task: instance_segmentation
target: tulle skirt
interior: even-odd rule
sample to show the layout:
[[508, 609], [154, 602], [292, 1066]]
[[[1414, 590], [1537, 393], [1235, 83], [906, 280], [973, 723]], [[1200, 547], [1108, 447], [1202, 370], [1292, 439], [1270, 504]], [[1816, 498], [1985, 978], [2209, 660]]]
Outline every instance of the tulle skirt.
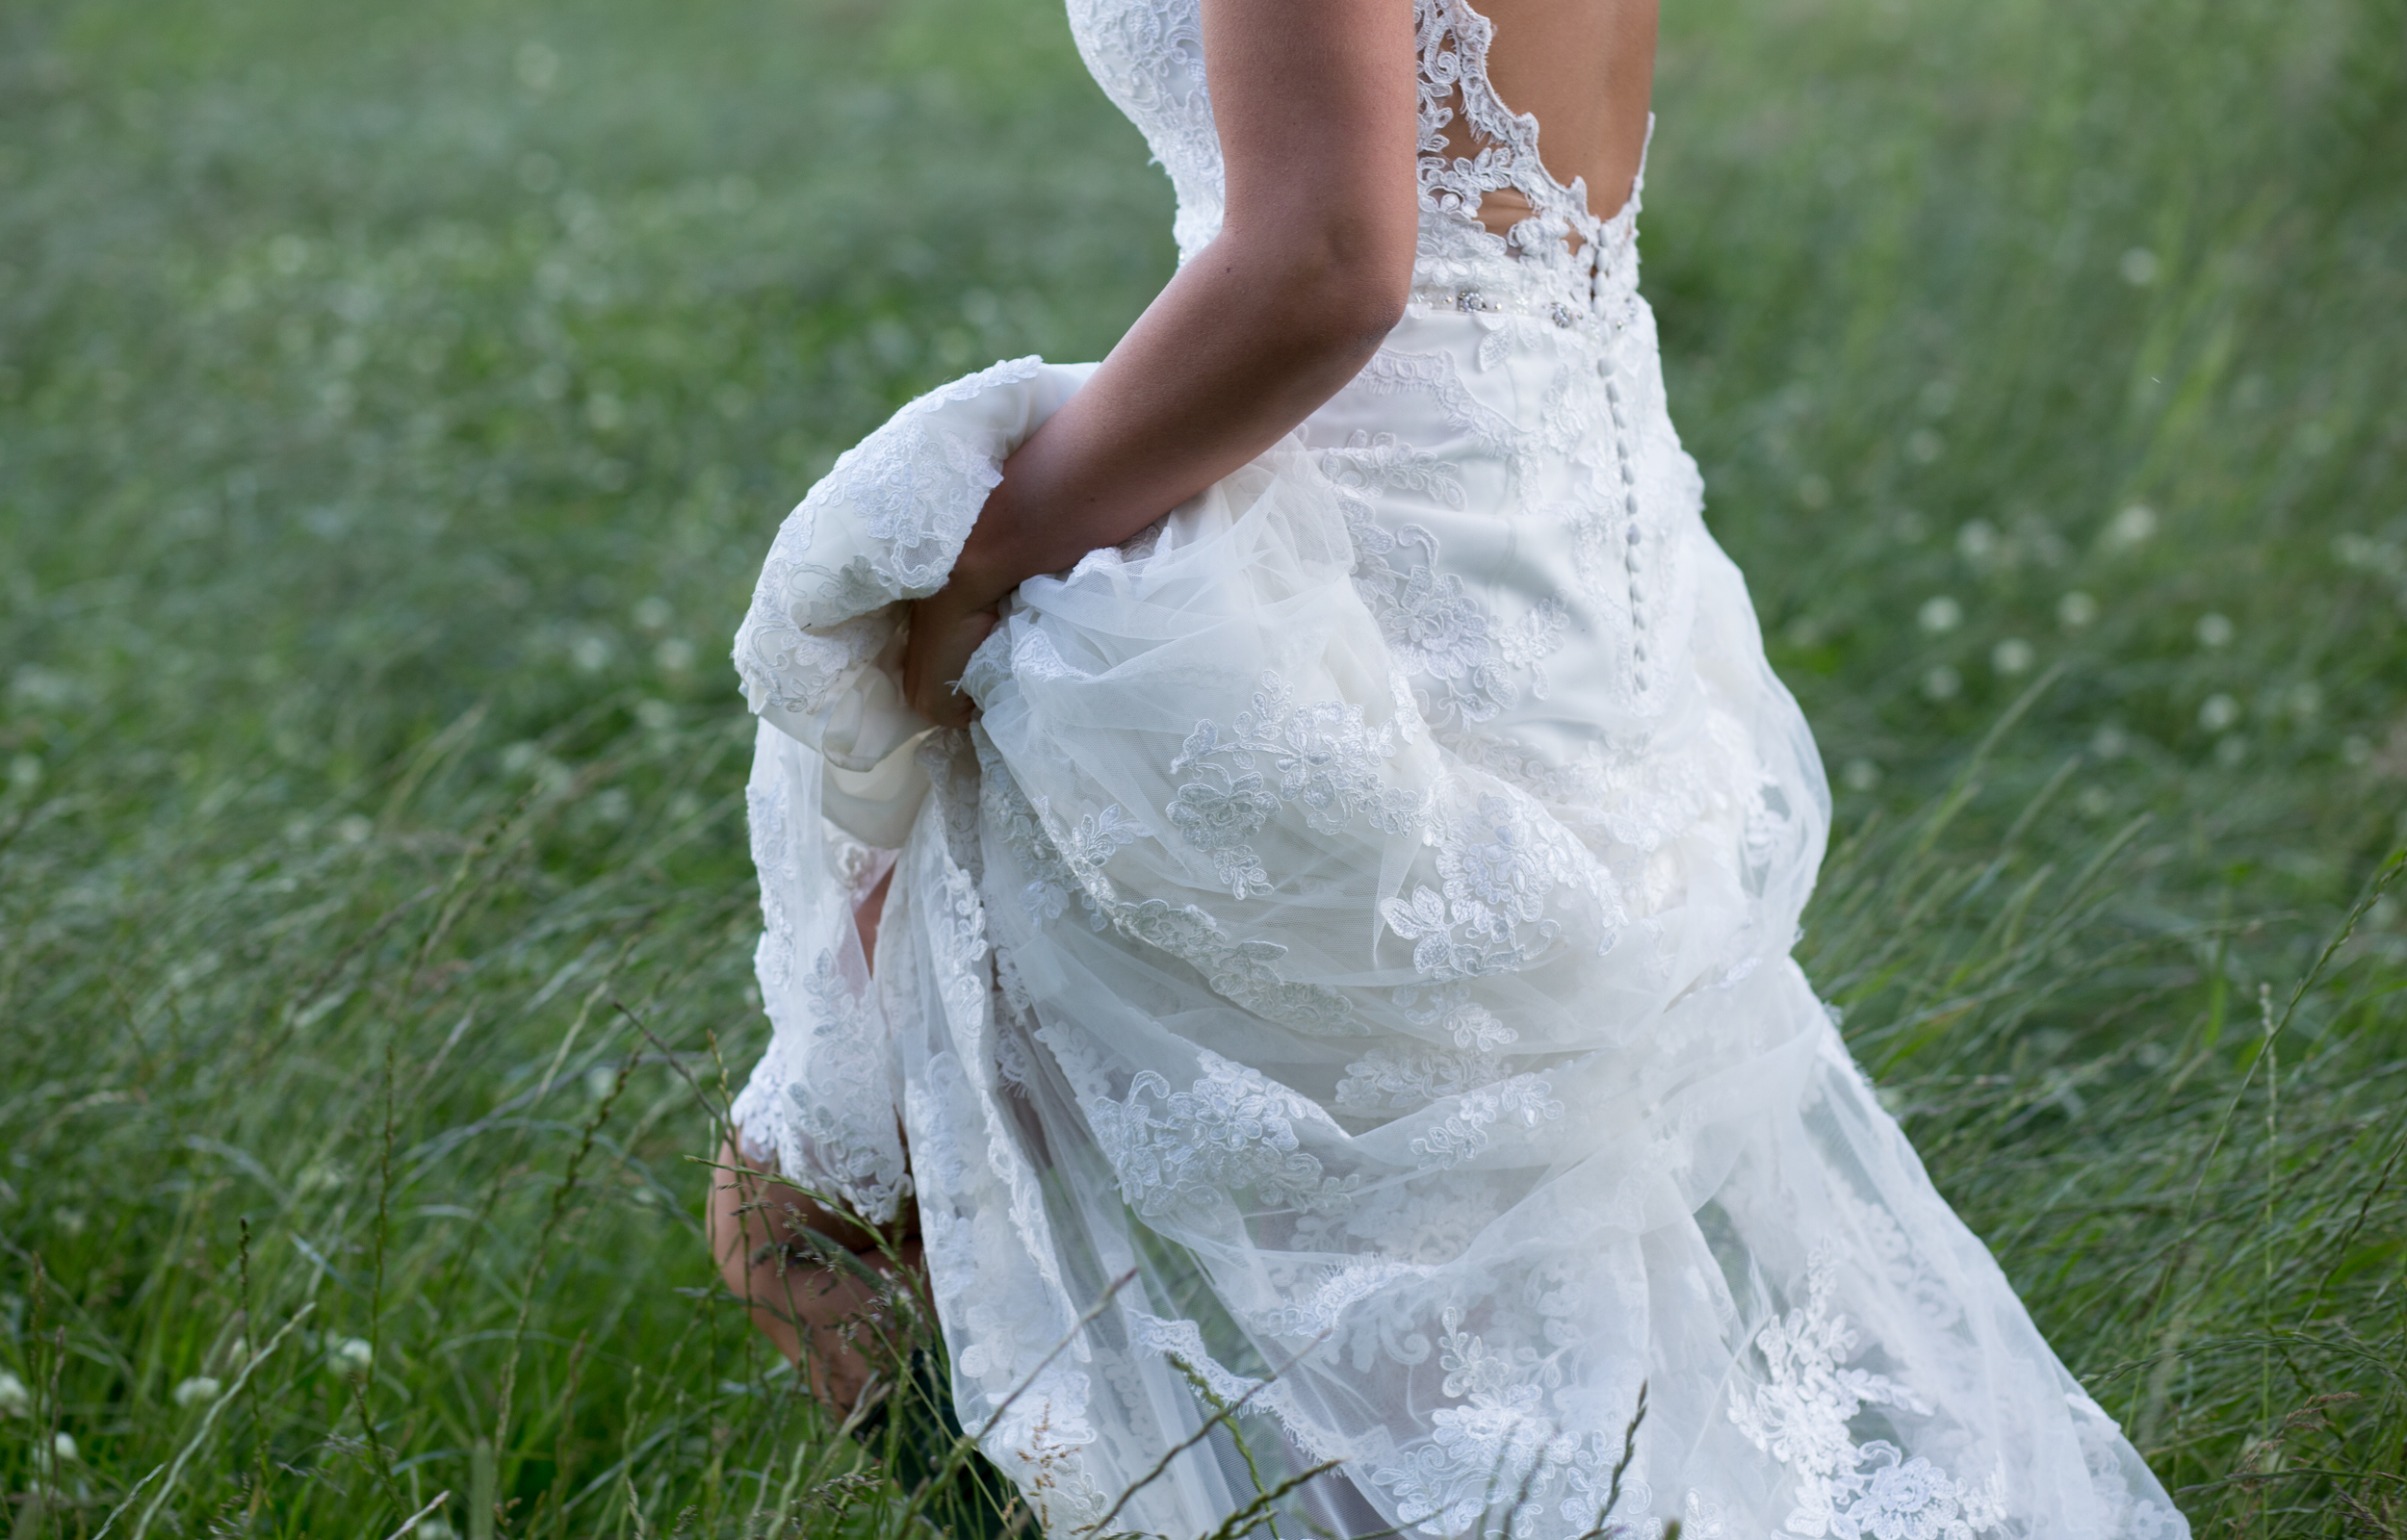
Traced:
[[[1765, 661], [1742, 579], [1703, 529], [1695, 474], [1669, 426], [1648, 322], [1592, 329], [1419, 309], [1357, 383], [1283, 443], [1126, 545], [1022, 586], [963, 680], [981, 711], [968, 732], [932, 732], [899, 699], [902, 602], [939, 587], [1006, 454], [1084, 380], [1084, 368], [1006, 363], [917, 401], [838, 465], [780, 532], [736, 654], [761, 725], [749, 801], [766, 922], [758, 965], [774, 1039], [735, 1111], [747, 1142], [799, 1181], [877, 1219], [916, 1200], [962, 1424], [1021, 1485], [1047, 1533], [1206, 1534], [1248, 1506], [1338, 1528], [1543, 1537], [1619, 1533], [1958, 1537], [2186, 1534], [2144, 1465], [2050, 1351], [1990, 1255], [1947, 1208], [1788, 953], [1822, 851], [1828, 807], [1810, 735]], [[893, 869], [875, 960], [861, 956], [849, 906]]]

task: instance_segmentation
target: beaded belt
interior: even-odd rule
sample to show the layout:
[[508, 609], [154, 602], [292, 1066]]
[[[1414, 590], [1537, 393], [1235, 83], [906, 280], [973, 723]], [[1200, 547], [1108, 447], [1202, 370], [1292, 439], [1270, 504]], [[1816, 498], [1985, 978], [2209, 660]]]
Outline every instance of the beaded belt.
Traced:
[[1412, 287], [1410, 297], [1412, 304], [1472, 315], [1518, 315], [1540, 320], [1561, 329], [1591, 331], [1602, 337], [1618, 334], [1625, 328], [1636, 298], [1629, 295], [1612, 315], [1601, 309], [1586, 308], [1562, 299], [1549, 299], [1525, 294], [1496, 293], [1469, 286], [1423, 284]]

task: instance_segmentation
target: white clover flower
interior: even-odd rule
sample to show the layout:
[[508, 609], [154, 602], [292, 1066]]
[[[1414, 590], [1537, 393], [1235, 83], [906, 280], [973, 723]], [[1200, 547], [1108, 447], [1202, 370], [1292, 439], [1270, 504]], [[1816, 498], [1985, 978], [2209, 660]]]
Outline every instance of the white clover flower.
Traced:
[[1998, 549], [1999, 535], [1995, 526], [1986, 520], [1976, 518], [1963, 525], [1958, 530], [1956, 543], [1959, 553], [1975, 563], [1983, 561], [1995, 554]]
[[2116, 724], [2109, 723], [2100, 726], [2092, 735], [2091, 750], [2101, 759], [2111, 760], [2119, 757], [2130, 749], [2129, 735]]
[[2002, 676], [2016, 676], [2028, 671], [2035, 661], [2035, 650], [2030, 642], [2018, 637], [2009, 637], [1998, 643], [1991, 653], [1991, 662], [1994, 670]]
[[2374, 574], [2393, 577], [2407, 576], [2407, 549], [2394, 542], [2386, 542], [2352, 532], [2344, 532], [2334, 537], [2331, 546], [2335, 556], [2342, 565]]
[[695, 646], [690, 640], [681, 637], [668, 637], [659, 643], [654, 654], [655, 661], [663, 671], [674, 674], [684, 672], [693, 667], [697, 654]]
[[28, 1414], [31, 1404], [31, 1396], [24, 1382], [13, 1373], [0, 1369], [0, 1415], [23, 1416]]
[[2200, 707], [2198, 717], [2201, 726], [2211, 732], [2221, 732], [2236, 725], [2243, 714], [2239, 703], [2231, 695], [2219, 692], [2209, 697]]
[[80, 1458], [79, 1448], [73, 1436], [62, 1430], [54, 1436], [53, 1449], [58, 1458], [64, 1461], [72, 1461]]
[[1921, 629], [1932, 634], [1943, 634], [1955, 629], [1963, 619], [1962, 607], [1954, 598], [1941, 594], [1925, 601], [1918, 611], [1917, 620]]
[[2196, 638], [2202, 646], [2212, 649], [2220, 649], [2231, 644], [2236, 634], [2236, 628], [2229, 618], [2218, 612], [2210, 612], [2199, 619], [2195, 628]]
[[2100, 608], [2094, 597], [2083, 591], [2074, 590], [2063, 594], [2058, 602], [2057, 612], [2059, 625], [2066, 630], [2081, 630], [2095, 622]]
[[1924, 694], [1933, 702], [1945, 702], [1953, 699], [1961, 691], [1962, 678], [1954, 668], [1942, 664], [1931, 668], [1923, 676], [1922, 686]]
[[[295, 1182], [296, 1190], [303, 1194], [343, 1187], [347, 1180], [347, 1173], [339, 1166], [323, 1162], [313, 1162], [299, 1172]], [[338, 832], [348, 844], [359, 842], [338, 825]], [[358, 837], [365, 838], [364, 830]]]
[[556, 51], [541, 41], [530, 40], [517, 50], [513, 63], [514, 73], [522, 85], [535, 92], [544, 92], [554, 85], [559, 72], [560, 59]]
[[2157, 512], [2145, 504], [2134, 503], [2123, 508], [2110, 519], [2107, 531], [2107, 542], [2110, 547], [2129, 548], [2143, 544], [2157, 532], [2159, 522]]
[[1849, 760], [1842, 770], [1842, 780], [1849, 788], [1860, 792], [1870, 792], [1879, 784], [1882, 773], [1878, 765], [1871, 759], [1859, 757]]
[[364, 1338], [347, 1337], [334, 1342], [328, 1348], [329, 1364], [346, 1374], [360, 1374], [367, 1371], [373, 1361], [373, 1348]]
[[2160, 276], [2161, 263], [2156, 253], [2146, 247], [2135, 246], [2126, 250], [2117, 262], [2118, 272], [2125, 282], [2136, 288], [2152, 286]]
[[215, 1377], [203, 1375], [189, 1377], [179, 1382], [172, 1390], [172, 1398], [179, 1406], [188, 1406], [197, 1403], [217, 1400], [221, 1389], [220, 1382]]

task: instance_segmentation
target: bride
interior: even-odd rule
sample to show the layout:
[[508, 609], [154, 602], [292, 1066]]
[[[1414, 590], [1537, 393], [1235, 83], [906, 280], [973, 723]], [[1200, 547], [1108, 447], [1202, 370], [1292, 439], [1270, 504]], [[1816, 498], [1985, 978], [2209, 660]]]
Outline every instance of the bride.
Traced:
[[1700, 522], [1702, 485], [1669, 421], [1634, 244], [1656, 19], [1649, 0], [1070, 0], [1079, 49], [1175, 181], [1179, 271], [1101, 365], [1009, 361], [923, 397], [838, 462], [778, 532], [734, 654], [760, 728], [748, 801], [765, 920], [757, 969], [774, 1038], [739, 1099], [712, 1224], [726, 1276], [840, 1407], [868, 1373], [848, 1333], [876, 1292], [801, 1241], [923, 1271], [947, 1348], [955, 1410], [1051, 1534], [1204, 1535], [1250, 1503], [1334, 1532], [1476, 1535], [1878, 1536], [2176, 1536], [2187, 1527], [2111, 1421], [2057, 1361], [1993, 1260], [1939, 1197], [1788, 953], [1826, 836], [1827, 797], [1812, 738], [1766, 661], [1742, 578]]

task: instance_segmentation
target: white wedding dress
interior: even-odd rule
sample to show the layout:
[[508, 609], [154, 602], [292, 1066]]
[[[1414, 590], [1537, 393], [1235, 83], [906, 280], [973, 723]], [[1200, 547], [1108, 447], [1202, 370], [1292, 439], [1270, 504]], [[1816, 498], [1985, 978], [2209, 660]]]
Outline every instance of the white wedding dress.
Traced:
[[[734, 1111], [749, 1149], [873, 1219], [917, 1201], [961, 1421], [1023, 1490], [1047, 1534], [1201, 1535], [1312, 1463], [1343, 1460], [1269, 1506], [1328, 1529], [1542, 1540], [1594, 1534], [1849, 1538], [2183, 1536], [2187, 1527], [2122, 1435], [2051, 1353], [1991, 1256], [1941, 1200], [1789, 954], [1825, 840], [1828, 799], [1812, 738], [1765, 657], [1743, 580], [1700, 522], [1701, 481], [1668, 418], [1652, 316], [1637, 292], [1636, 202], [1602, 220], [1540, 163], [1537, 124], [1501, 104], [1484, 74], [1489, 24], [1460, 0], [1419, 0], [1422, 217], [1411, 312], [1358, 378], [1278, 447], [1127, 544], [1022, 586], [964, 680], [983, 712], [970, 732], [931, 732], [898, 695], [901, 601], [937, 590], [1009, 451], [1081, 384], [1088, 367], [1006, 362], [919, 399], [840, 461], [778, 532], [734, 654], [760, 725], [749, 808], [766, 923], [757, 968], [774, 1038]], [[1194, 0], [1071, 0], [1080, 50], [1175, 180], [1183, 255], [1214, 236], [1223, 192]], [[1472, 217], [1483, 193], [1511, 186], [1537, 211], [1504, 240]], [[893, 868], [871, 976], [850, 905]], [[1164, 1454], [1238, 1400], [1243, 1407], [1163, 1468]]]

